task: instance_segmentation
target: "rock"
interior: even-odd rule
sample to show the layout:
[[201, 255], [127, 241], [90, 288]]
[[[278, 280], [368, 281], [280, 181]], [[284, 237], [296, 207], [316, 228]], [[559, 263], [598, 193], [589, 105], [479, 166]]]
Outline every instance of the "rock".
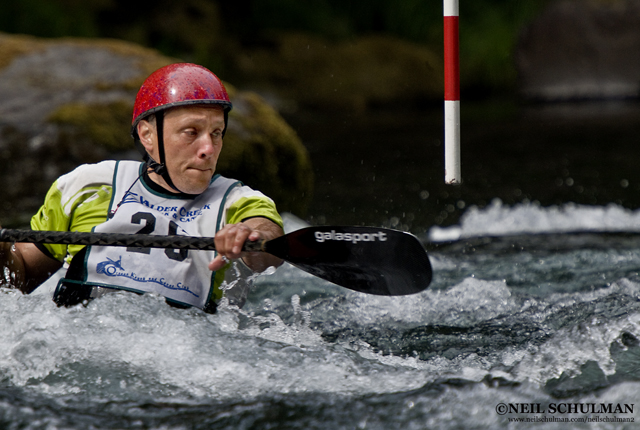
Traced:
[[369, 107], [383, 104], [420, 103], [443, 100], [443, 66], [441, 57], [435, 54], [426, 47], [391, 37], [376, 35], [356, 38], [352, 40], [335, 42], [316, 36], [300, 33], [286, 33], [272, 36], [270, 43], [257, 47], [244, 49], [234, 60], [238, 72], [263, 90], [272, 91], [278, 96], [304, 106], [347, 110], [362, 112]]
[[519, 85], [521, 94], [527, 99], [552, 100], [627, 98], [640, 97], [640, 0], [565, 0], [551, 3], [532, 24], [528, 26], [522, 34], [516, 49], [515, 57], [520, 81]]
[[[44, 39], [0, 33], [0, 162], [1, 200], [0, 215], [3, 225], [19, 224], [24, 225], [40, 205], [50, 185], [56, 178], [83, 163], [91, 163], [110, 158], [140, 159], [129, 134], [133, 104], [137, 90], [148, 75], [159, 67], [178, 61], [134, 44], [113, 40], [87, 39]], [[307, 152], [296, 134], [272, 107], [255, 94], [235, 89], [232, 85], [226, 84], [233, 104], [218, 173], [236, 178], [272, 196], [280, 210], [303, 214], [310, 200], [313, 183], [312, 170]]]

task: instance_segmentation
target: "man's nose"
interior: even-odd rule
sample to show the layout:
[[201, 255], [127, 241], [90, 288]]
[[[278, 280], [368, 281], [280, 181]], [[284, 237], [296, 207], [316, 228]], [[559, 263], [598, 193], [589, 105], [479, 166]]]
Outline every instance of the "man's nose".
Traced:
[[203, 136], [200, 143], [198, 150], [198, 154], [199, 158], [207, 158], [214, 154], [214, 143], [213, 139], [211, 135], [207, 134], [207, 135]]

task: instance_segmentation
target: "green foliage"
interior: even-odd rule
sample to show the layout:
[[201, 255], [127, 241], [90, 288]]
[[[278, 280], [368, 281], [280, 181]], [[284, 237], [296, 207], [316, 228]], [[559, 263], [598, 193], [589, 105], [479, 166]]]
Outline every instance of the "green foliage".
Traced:
[[96, 12], [110, 4], [110, 0], [95, 0], [88, 2], [84, 0], [0, 0], [0, 31], [12, 33], [21, 33], [44, 37], [80, 36], [85, 37], [99, 36], [100, 32]]
[[[279, 30], [304, 31], [335, 39], [373, 33], [385, 33], [428, 46], [435, 52], [443, 52], [442, 1], [432, 2], [421, 0], [310, 0], [302, 2], [294, 0], [243, 1], [235, 7], [221, 6], [224, 14], [234, 17], [241, 5], [245, 11], [241, 19], [232, 20], [227, 28], [238, 35], [241, 40], [255, 41], [257, 34]], [[512, 56], [522, 27], [532, 20], [550, 0], [460, 0], [460, 35], [461, 83], [463, 87], [481, 94], [498, 89], [511, 89], [515, 84], [516, 74]]]
[[[275, 31], [305, 32], [333, 39], [342, 39], [374, 33], [384, 33], [429, 46], [436, 52], [442, 52], [442, 1], [408, 0], [184, 0], [158, 0], [153, 3], [116, 0], [0, 0], [0, 31], [31, 34], [43, 37], [75, 36], [120, 38], [158, 49], [168, 55], [203, 64], [223, 73], [225, 55], [248, 44], [265, 43], [265, 36]], [[492, 89], [512, 86], [516, 80], [512, 56], [521, 28], [535, 16], [550, 0], [460, 0], [461, 75], [463, 87]]]
[[509, 89], [515, 85], [516, 75], [513, 55], [521, 30], [542, 8], [550, 0], [519, 0], [515, 1], [495, 0], [485, 0], [477, 2], [470, 1], [463, 3], [460, 7], [460, 38], [461, 80], [462, 85], [476, 90]]

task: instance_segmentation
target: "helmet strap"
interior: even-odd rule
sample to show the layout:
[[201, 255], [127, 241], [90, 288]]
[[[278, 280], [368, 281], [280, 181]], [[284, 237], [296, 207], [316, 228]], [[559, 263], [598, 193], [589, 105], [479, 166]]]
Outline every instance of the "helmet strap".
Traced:
[[164, 139], [163, 135], [164, 127], [164, 113], [162, 110], [156, 113], [156, 129], [158, 146], [159, 158], [159, 163], [154, 167], [154, 171], [162, 176], [167, 171], [164, 147]]
[[164, 180], [171, 188], [180, 193], [184, 193], [175, 186], [169, 174], [166, 164], [163, 133], [164, 127], [164, 111], [160, 111], [155, 114], [156, 120], [156, 129], [158, 144], [159, 162], [157, 162], [146, 152], [144, 158], [148, 168], [157, 174], [161, 176]]
[[228, 127], [228, 121], [229, 113], [229, 109], [224, 109], [224, 126], [225, 126], [222, 132], [222, 137], [224, 138], [225, 135]]

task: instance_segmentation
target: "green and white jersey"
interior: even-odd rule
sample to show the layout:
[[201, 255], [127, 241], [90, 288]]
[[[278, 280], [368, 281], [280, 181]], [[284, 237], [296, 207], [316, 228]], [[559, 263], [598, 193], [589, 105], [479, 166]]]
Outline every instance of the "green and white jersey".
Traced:
[[[178, 195], [160, 190], [143, 177], [136, 179], [143, 173], [144, 163], [129, 161], [105, 161], [97, 164], [83, 165], [61, 177], [54, 183], [47, 194], [44, 204], [30, 222], [33, 230], [139, 232], [162, 234], [180, 234], [194, 236], [212, 236], [226, 224], [240, 222], [251, 217], [264, 217], [282, 226], [282, 220], [272, 200], [261, 193], [232, 180], [217, 175], [213, 178], [209, 189], [199, 196]], [[90, 284], [117, 287], [140, 292], [153, 291], [180, 303], [203, 307], [203, 293], [215, 300], [220, 298], [219, 284], [223, 281], [221, 276], [216, 276], [211, 285], [215, 291], [211, 290], [208, 280], [213, 281], [211, 272], [207, 272], [206, 264], [213, 256], [200, 251], [192, 252], [201, 254], [195, 259], [183, 257], [178, 250], [155, 250], [153, 254], [173, 252], [165, 262], [157, 256], [135, 262], [139, 270], [126, 272], [127, 276], [106, 278], [107, 273], [99, 263], [118, 259], [123, 248], [117, 249], [118, 256], [111, 255], [116, 248], [96, 247], [96, 251], [88, 251], [85, 259], [88, 273], [94, 274], [83, 280]], [[48, 244], [43, 247], [50, 255], [59, 260], [68, 262], [84, 247]], [[173, 282], [166, 281], [161, 272], [164, 268], [173, 267], [179, 263], [185, 268], [183, 272], [173, 272]], [[135, 277], [153, 280], [162, 287], [151, 290], [141, 283], [136, 282]], [[146, 254], [127, 249], [124, 256], [144, 257]], [[108, 213], [120, 204], [115, 217], [108, 219]], [[195, 290], [199, 291], [197, 300], [186, 300]], [[163, 293], [162, 285], [176, 287]], [[142, 274], [141, 268], [147, 266], [151, 272]], [[177, 287], [186, 283], [191, 290]]]

